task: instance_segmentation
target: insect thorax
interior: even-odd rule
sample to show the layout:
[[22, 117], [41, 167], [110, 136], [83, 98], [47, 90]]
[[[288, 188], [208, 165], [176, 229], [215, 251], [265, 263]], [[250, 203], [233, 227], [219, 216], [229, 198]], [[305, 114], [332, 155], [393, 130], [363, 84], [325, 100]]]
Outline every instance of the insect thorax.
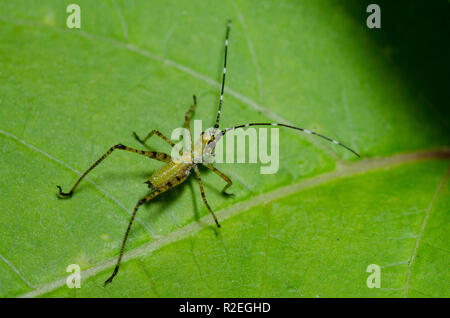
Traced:
[[221, 136], [217, 129], [209, 129], [202, 133], [202, 134], [194, 146], [193, 153], [195, 163], [210, 163], [214, 162], [215, 156], [215, 151], [216, 144], [219, 140]]

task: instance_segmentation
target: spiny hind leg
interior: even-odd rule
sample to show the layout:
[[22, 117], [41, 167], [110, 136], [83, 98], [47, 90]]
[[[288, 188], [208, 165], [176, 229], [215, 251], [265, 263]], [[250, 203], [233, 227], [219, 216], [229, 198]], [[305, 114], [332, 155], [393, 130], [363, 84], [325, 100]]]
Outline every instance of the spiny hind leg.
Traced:
[[91, 166], [87, 169], [77, 181], [72, 188], [68, 193], [63, 192], [61, 187], [58, 185], [57, 187], [59, 190], [58, 196], [61, 198], [66, 198], [70, 197], [75, 189], [85, 176], [99, 164], [107, 157], [116, 149], [124, 150], [127, 151], [132, 152], [146, 156], [153, 159], [167, 163], [171, 161], [171, 157], [167, 154], [161, 152], [151, 151], [147, 151], [135, 149], [121, 144], [117, 144], [109, 148], [107, 152], [103, 155]]
[[199, 183], [201, 194], [203, 201], [206, 206], [212, 215], [217, 226], [218, 227], [220, 228], [220, 225], [213, 211], [209, 205], [207, 201], [202, 182], [200, 172], [197, 167], [197, 166], [193, 165], [195, 166], [193, 167], [197, 177], [197, 179]]
[[222, 190], [222, 194], [223, 194], [229, 197], [234, 196], [234, 194], [232, 193], [227, 193], [226, 190], [232, 185], [232, 181], [229, 177], [219, 170], [212, 165], [210, 164], [204, 164], [204, 166], [205, 166], [211, 170], [223, 179], [227, 183]]
[[104, 286], [108, 285], [107, 284], [112, 282], [113, 278], [117, 275], [121, 261], [123, 256], [124, 250], [127, 240], [131, 227], [136, 215], [137, 211], [141, 205], [149, 201], [161, 193], [161, 191], [157, 190], [156, 190], [144, 198], [138, 201], [138, 202], [135, 207], [130, 220], [126, 231], [123, 239], [121, 248], [119, 256], [116, 265], [112, 274], [104, 283]]

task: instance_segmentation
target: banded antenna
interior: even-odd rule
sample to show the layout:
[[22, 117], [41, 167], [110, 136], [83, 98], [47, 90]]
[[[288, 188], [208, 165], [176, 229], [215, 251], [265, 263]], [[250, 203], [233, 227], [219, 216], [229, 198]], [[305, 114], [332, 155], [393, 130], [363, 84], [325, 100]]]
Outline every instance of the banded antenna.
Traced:
[[[361, 157], [356, 151], [345, 145], [335, 140], [323, 135], [310, 130], [289, 125], [285, 124], [277, 123], [250, 123], [231, 127], [221, 131], [221, 136], [225, 135], [229, 131], [241, 128], [253, 126], [275, 126], [286, 127], [291, 129], [298, 130], [305, 133], [317, 136], [328, 141], [340, 146], [346, 149], [354, 154], [358, 157]], [[216, 121], [214, 127], [215, 129], [219, 128], [219, 124], [223, 100], [226, 72], [227, 56], [228, 46], [228, 42], [231, 24], [231, 20], [228, 20], [227, 25], [225, 41], [225, 46], [224, 63], [223, 72], [219, 105]]]
[[335, 140], [328, 137], [307, 129], [301, 128], [294, 126], [278, 123], [247, 123], [249, 124], [245, 124], [232, 127], [226, 129], [221, 131], [221, 135], [223, 136], [224, 135], [228, 132], [236, 129], [253, 126], [275, 126], [286, 127], [292, 129], [301, 131], [308, 134], [314, 135], [333, 143], [342, 147], [348, 150], [354, 154], [358, 157], [360, 157], [360, 156], [356, 151], [345, 145]]
[[219, 128], [219, 123], [221, 111], [223, 100], [225, 81], [226, 71], [227, 57], [228, 43], [229, 35], [231, 24], [231, 20], [228, 20], [227, 25], [226, 35], [225, 42], [225, 46], [224, 63], [222, 80], [221, 87], [221, 93], [220, 95], [219, 106], [216, 121], [214, 128]]

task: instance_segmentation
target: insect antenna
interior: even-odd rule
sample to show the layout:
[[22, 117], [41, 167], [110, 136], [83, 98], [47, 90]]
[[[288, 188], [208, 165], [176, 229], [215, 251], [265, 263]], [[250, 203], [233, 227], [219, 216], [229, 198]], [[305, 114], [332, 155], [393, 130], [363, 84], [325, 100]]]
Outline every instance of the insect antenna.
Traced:
[[231, 127], [221, 131], [221, 135], [223, 136], [224, 135], [228, 132], [236, 129], [241, 128], [253, 126], [275, 126], [286, 127], [292, 129], [298, 130], [308, 134], [314, 135], [333, 143], [342, 147], [348, 150], [354, 154], [358, 157], [360, 157], [360, 156], [356, 151], [345, 145], [335, 140], [328, 137], [312, 131], [306, 129], [293, 126], [279, 123], [249, 123], [247, 124]]
[[214, 128], [218, 128], [219, 127], [219, 123], [221, 111], [223, 100], [224, 89], [225, 83], [226, 69], [227, 57], [228, 41], [231, 24], [231, 20], [228, 20], [225, 41], [225, 46], [224, 63], [222, 80], [221, 87], [221, 93], [220, 95], [219, 106], [216, 121]]

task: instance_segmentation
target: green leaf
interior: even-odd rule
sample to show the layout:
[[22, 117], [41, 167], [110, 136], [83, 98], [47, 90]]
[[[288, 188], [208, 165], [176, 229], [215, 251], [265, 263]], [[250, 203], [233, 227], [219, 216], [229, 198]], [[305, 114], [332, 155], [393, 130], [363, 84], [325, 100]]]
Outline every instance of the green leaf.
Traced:
[[[81, 30], [66, 28], [66, 1], [0, 1], [0, 211], [0, 297], [362, 297], [449, 297], [449, 172], [448, 114], [444, 88], [445, 78], [417, 70], [406, 71], [412, 62], [448, 69], [447, 50], [438, 47], [442, 38], [431, 34], [431, 30], [448, 30], [444, 0], [434, 5], [437, 28], [426, 24], [428, 12], [413, 26], [418, 43], [429, 41], [426, 58], [410, 49], [411, 37], [389, 38], [400, 7], [382, 2], [383, 29], [370, 31], [365, 25], [365, 5], [351, 1], [227, 1], [208, 4], [203, 1], [77, 1], [81, 8]], [[70, 200], [58, 200], [56, 184], [67, 191], [81, 174], [111, 146], [120, 142], [131, 147], [143, 147], [130, 135], [134, 130], [141, 136], [156, 128], [169, 136], [174, 128], [184, 126], [184, 116], [195, 93], [200, 101], [194, 117], [203, 120], [204, 129], [215, 121], [222, 67], [225, 25], [228, 18], [232, 20], [222, 127], [256, 121], [285, 122], [322, 133], [351, 146], [363, 156], [360, 160], [341, 148], [315, 137], [280, 128], [280, 165], [277, 174], [261, 175], [259, 164], [219, 164], [215, 165], [232, 178], [234, 198], [224, 198], [220, 192], [225, 182], [206, 169], [201, 169], [206, 195], [221, 224], [218, 230], [202, 201], [195, 177], [140, 208], [128, 241], [123, 263], [114, 282], [104, 289], [103, 283], [113, 269], [130, 215], [137, 201], [149, 193], [144, 181], [162, 164], [131, 153], [114, 152], [83, 181]], [[81, 289], [68, 289], [66, 266], [79, 263], [82, 270]], [[377, 264], [381, 269], [381, 288], [367, 288], [368, 265]], [[169, 146], [154, 136], [149, 142], [151, 149], [169, 152]], [[411, 4], [404, 21], [422, 7]]]

